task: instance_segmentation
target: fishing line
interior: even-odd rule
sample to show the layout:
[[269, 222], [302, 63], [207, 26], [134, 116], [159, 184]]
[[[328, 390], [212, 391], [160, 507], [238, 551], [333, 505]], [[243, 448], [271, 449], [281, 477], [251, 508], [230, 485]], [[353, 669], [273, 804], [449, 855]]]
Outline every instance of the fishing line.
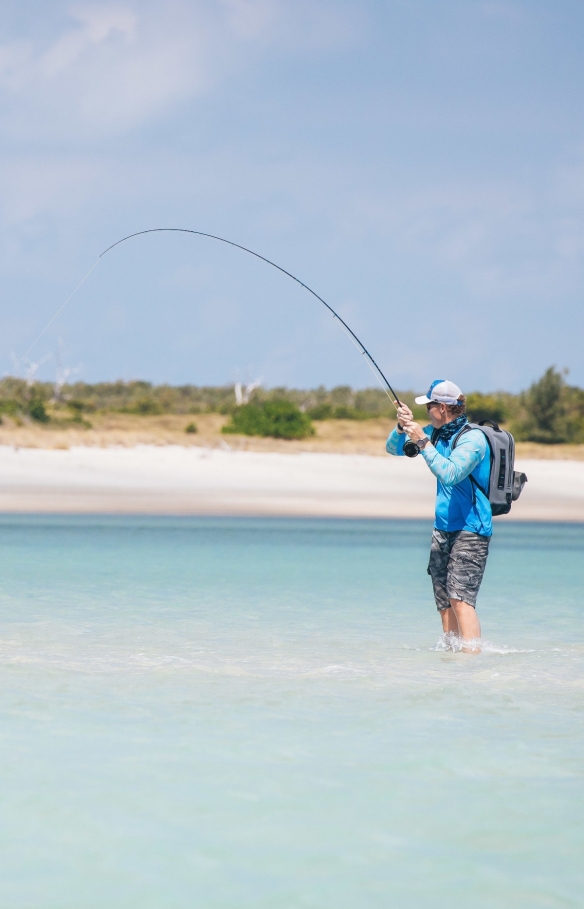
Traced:
[[[340, 327], [355, 347], [361, 354], [363, 356], [367, 355], [366, 362], [383, 391], [394, 405], [395, 407], [397, 401], [400, 402], [396, 395], [396, 401], [393, 400], [386, 387], [385, 388], [378, 372], [373, 368], [367, 351], [361, 348], [354, 338], [351, 331], [346, 328], [345, 324], [341, 321]], [[333, 319], [338, 319], [337, 315], [333, 315]]]
[[[77, 291], [82, 285], [100, 261], [99, 257], [86, 274], [45, 326], [40, 333], [27, 350], [17, 361], [17, 367], [21, 364], [36, 344], [38, 342], [65, 307]], [[9, 377], [7, 376], [0, 384], [0, 389], [5, 383]]]
[[339, 322], [344, 332], [365, 358], [377, 380], [396, 408], [401, 402], [384, 374], [370, 353], [350, 327], [334, 309], [318, 294], [301, 280], [279, 265], [250, 249], [232, 241], [204, 232], [180, 228], [157, 228], [137, 232], [120, 239], [104, 250], [91, 268], [65, 301], [21, 358], [19, 362], [24, 359], [44, 334], [84, 282], [102, 258], [115, 247], [135, 237], [151, 233], [164, 232], [180, 232], [204, 237], [216, 240], [241, 250], [263, 261], [292, 279], [322, 303]]
[[[392, 403], [401, 403], [398, 397], [380, 368], [372, 356], [349, 326], [333, 308], [318, 294], [302, 281], [285, 269], [263, 256], [239, 244], [221, 237], [198, 231], [178, 228], [159, 228], [140, 231], [127, 236], [117, 241], [101, 253], [100, 259], [115, 247], [128, 240], [145, 234], [157, 232], [181, 232], [201, 236], [219, 241], [248, 253], [270, 265], [289, 277], [310, 293], [325, 306], [340, 323], [343, 329], [360, 351], [367, 359], [369, 365], [385, 393], [389, 396], [388, 391], [393, 395]], [[386, 390], [380, 380], [385, 382]]]

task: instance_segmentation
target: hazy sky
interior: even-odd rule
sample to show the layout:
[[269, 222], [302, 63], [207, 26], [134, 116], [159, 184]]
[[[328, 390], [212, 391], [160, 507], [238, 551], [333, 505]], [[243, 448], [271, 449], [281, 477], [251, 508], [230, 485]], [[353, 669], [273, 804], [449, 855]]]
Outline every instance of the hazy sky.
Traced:
[[[106, 247], [131, 231], [164, 226], [210, 231], [248, 246], [290, 270], [338, 308], [399, 388], [425, 389], [433, 377], [450, 377], [466, 389], [523, 388], [552, 364], [570, 369], [570, 381], [584, 385], [583, 337], [584, 237], [584, 4], [575, 0], [333, 0], [155, 0], [79, 3], [4, 0], [0, 9], [0, 258], [2, 323], [0, 369], [6, 373]], [[30, 356], [46, 379], [55, 374], [56, 354], [84, 380], [144, 378], [158, 382], [214, 384], [261, 376], [267, 385], [374, 384], [366, 365], [321, 305], [282, 275], [234, 249], [191, 236], [157, 235], [134, 239], [106, 255]]]

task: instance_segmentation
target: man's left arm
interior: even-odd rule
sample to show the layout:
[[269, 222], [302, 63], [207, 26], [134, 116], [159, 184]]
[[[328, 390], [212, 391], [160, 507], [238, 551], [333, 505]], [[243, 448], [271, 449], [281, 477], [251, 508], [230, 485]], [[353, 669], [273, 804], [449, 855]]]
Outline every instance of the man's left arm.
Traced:
[[421, 452], [432, 473], [439, 479], [444, 486], [454, 486], [469, 476], [482, 460], [486, 454], [487, 444], [485, 437], [480, 431], [476, 430], [464, 434], [455, 448], [448, 457], [441, 455], [431, 443], [427, 444]]

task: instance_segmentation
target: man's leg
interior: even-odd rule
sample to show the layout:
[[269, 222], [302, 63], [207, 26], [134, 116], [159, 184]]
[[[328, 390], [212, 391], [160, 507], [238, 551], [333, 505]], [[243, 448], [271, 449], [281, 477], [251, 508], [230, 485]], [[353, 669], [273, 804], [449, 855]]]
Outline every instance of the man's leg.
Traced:
[[458, 623], [449, 602], [447, 590], [447, 569], [452, 542], [458, 534], [450, 534], [433, 528], [429, 562], [427, 572], [431, 576], [436, 606], [441, 618], [443, 633], [458, 635]]
[[477, 653], [481, 651], [480, 639], [481, 635], [481, 626], [475, 608], [469, 604], [461, 600], [450, 598], [451, 608], [446, 611], [454, 613], [462, 643], [462, 652]]
[[440, 610], [443, 632], [446, 634], [450, 633], [459, 634], [459, 627], [455, 612], [450, 606], [448, 608]]
[[447, 591], [450, 606], [456, 617], [464, 652], [480, 653], [481, 627], [474, 607], [482, 580], [488, 554], [490, 538], [476, 533], [461, 531], [453, 544], [448, 565]]

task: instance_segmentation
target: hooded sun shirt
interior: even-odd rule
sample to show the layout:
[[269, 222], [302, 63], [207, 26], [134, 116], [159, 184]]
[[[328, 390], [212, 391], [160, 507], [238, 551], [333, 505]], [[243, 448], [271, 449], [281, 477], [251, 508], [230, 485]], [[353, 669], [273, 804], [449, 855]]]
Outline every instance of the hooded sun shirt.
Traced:
[[[437, 481], [435, 528], [449, 532], [463, 530], [487, 536], [492, 535], [492, 511], [487, 497], [475, 484], [486, 490], [489, 484], [490, 472], [490, 450], [484, 434], [476, 428], [462, 434], [455, 449], [451, 448], [456, 437], [468, 420], [463, 415], [435, 432], [435, 444], [427, 444], [421, 454]], [[387, 439], [386, 450], [393, 455], [402, 456], [407, 436], [395, 428]], [[423, 431], [431, 439], [433, 431], [432, 426], [426, 426]], [[471, 483], [470, 476], [474, 477], [475, 483]]]

